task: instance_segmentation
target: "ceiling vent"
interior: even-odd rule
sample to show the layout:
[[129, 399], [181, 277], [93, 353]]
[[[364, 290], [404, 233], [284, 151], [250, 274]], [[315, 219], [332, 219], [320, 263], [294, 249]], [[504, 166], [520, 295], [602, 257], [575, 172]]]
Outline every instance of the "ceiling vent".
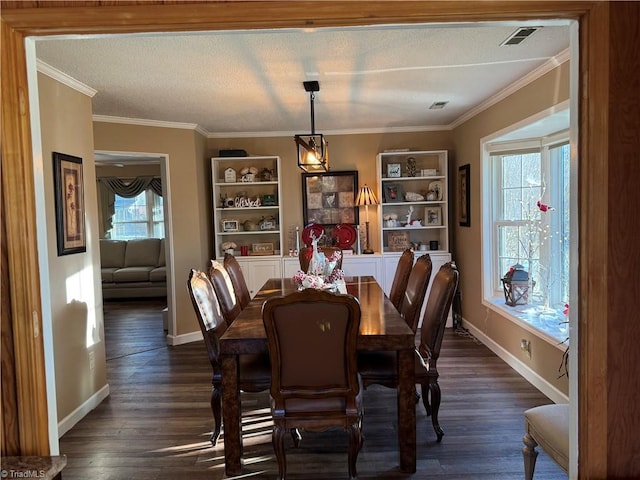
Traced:
[[543, 27], [524, 27], [518, 29], [512, 34], [503, 42], [499, 46], [507, 46], [518, 45], [522, 43], [526, 39], [532, 35], [533, 33], [542, 28]]
[[439, 101], [432, 103], [429, 109], [443, 109], [448, 102], [449, 101]]

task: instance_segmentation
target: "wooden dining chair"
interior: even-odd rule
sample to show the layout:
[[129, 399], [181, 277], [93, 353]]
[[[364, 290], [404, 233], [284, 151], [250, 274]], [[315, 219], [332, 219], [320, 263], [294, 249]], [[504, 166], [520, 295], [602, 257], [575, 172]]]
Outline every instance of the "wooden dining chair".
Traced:
[[[439, 357], [447, 318], [457, 288], [459, 275], [454, 263], [450, 262], [443, 265], [437, 273], [432, 284], [423, 319], [420, 335], [420, 342], [415, 355], [414, 375], [416, 384], [421, 384], [422, 399], [427, 415], [432, 417], [432, 423], [439, 443], [444, 435], [438, 421], [438, 415], [441, 398], [441, 393], [438, 381], [437, 361]], [[359, 352], [358, 357], [358, 367], [365, 386], [369, 384], [379, 384], [392, 388], [398, 388], [397, 356], [395, 352], [377, 351], [379, 352]]]
[[219, 302], [223, 316], [228, 326], [232, 323], [242, 310], [241, 306], [236, 296], [234, 286], [230, 276], [223, 264], [211, 259], [210, 263], [209, 276]]
[[273, 421], [272, 442], [277, 459], [280, 479], [286, 479], [286, 459], [284, 447], [284, 434], [294, 428], [312, 431], [323, 431], [336, 427], [344, 428], [349, 434], [348, 467], [350, 480], [357, 478], [356, 465], [358, 455], [363, 443], [361, 427], [363, 415], [362, 388], [357, 369], [356, 351], [361, 312], [358, 300], [350, 295], [338, 295], [313, 289], [308, 289], [282, 297], [274, 297], [267, 300], [263, 307], [263, 320], [266, 332], [271, 363], [271, 402]]
[[414, 260], [414, 250], [409, 248], [403, 252], [399, 259], [392, 283], [389, 295], [389, 298], [396, 308], [400, 312], [403, 299], [407, 286], [411, 272]]
[[413, 332], [416, 333], [422, 308], [432, 271], [432, 263], [429, 254], [424, 254], [418, 258], [411, 269], [399, 311]]
[[[221, 389], [222, 377], [221, 372], [219, 339], [227, 329], [227, 324], [222, 314], [215, 291], [207, 275], [200, 271], [192, 269], [188, 277], [187, 286], [204, 340], [212, 370], [212, 389], [210, 403], [214, 420], [214, 427], [210, 439], [211, 443], [215, 446], [220, 435], [222, 425], [221, 412]], [[239, 355], [239, 387], [242, 391], [255, 392], [268, 390], [270, 386], [270, 377], [271, 373], [268, 354], [255, 354], [253, 355]]]
[[[308, 271], [313, 252], [313, 247], [303, 247], [299, 252], [298, 256], [299, 260], [300, 268], [303, 272], [307, 273]], [[341, 249], [337, 247], [325, 246], [319, 246], [317, 251], [324, 253], [328, 259], [333, 253], [337, 252], [341, 252]], [[343, 256], [341, 255], [337, 263], [336, 268], [342, 269], [342, 264]]]
[[228, 253], [226, 253], [223, 260], [223, 265], [229, 276], [233, 285], [236, 299], [242, 311], [249, 303], [251, 298], [246, 282], [246, 281], [241, 269], [240, 265], [234, 256]]

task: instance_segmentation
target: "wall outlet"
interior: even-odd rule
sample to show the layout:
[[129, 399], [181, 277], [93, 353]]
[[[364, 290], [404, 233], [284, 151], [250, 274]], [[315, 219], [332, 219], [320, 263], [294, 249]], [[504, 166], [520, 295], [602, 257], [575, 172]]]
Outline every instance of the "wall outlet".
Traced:
[[530, 340], [525, 339], [521, 339], [521, 349], [526, 352], [527, 357], [530, 358], [531, 358], [531, 345]]
[[95, 356], [94, 351], [90, 351], [89, 354], [89, 368], [92, 372], [95, 368]]

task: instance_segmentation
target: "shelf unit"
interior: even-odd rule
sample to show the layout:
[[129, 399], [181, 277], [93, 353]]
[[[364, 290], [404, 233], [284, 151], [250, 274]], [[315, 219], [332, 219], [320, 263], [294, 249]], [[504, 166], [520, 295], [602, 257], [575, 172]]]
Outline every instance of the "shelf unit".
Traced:
[[[377, 171], [381, 205], [379, 210], [380, 242], [383, 254], [402, 251], [407, 241], [415, 246], [422, 245], [426, 246], [426, 251], [449, 253], [448, 210], [448, 168], [447, 151], [397, 151], [380, 153], [377, 157]], [[410, 219], [415, 222], [413, 226], [405, 225], [409, 209], [413, 210]], [[423, 198], [406, 198], [407, 193], [419, 195]], [[437, 242], [437, 248], [433, 248], [432, 242]], [[416, 225], [416, 220], [420, 220], [420, 224]]]
[[[276, 156], [252, 156], [248, 157], [215, 157], [211, 159], [212, 167], [214, 226], [214, 250], [217, 256], [224, 255], [223, 243], [232, 242], [236, 244], [234, 255], [240, 257], [243, 245], [247, 247], [248, 258], [280, 257], [283, 243], [283, 236], [281, 222], [282, 217], [280, 171], [280, 158]], [[254, 167], [256, 174], [243, 177], [241, 174], [242, 170]], [[265, 205], [270, 199], [274, 204]], [[234, 170], [232, 175], [228, 169]]]

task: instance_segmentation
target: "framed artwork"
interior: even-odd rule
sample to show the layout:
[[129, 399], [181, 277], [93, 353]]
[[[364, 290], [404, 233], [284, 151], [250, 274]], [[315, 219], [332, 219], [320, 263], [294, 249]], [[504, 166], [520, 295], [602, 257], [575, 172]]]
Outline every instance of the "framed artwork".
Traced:
[[442, 211], [441, 207], [437, 206], [438, 207], [425, 207], [425, 225], [430, 226], [438, 226], [442, 225]]
[[341, 171], [339, 172], [315, 173], [302, 173], [302, 186], [303, 218], [304, 226], [313, 223], [324, 225], [334, 225], [343, 223], [355, 225], [359, 224], [359, 209], [355, 204], [355, 200], [358, 190], [358, 171]]
[[85, 209], [82, 158], [61, 153], [53, 152], [54, 193], [55, 199], [57, 244], [58, 256], [86, 252]]
[[238, 220], [222, 220], [222, 228], [224, 232], [235, 232], [239, 231], [239, 224]]
[[386, 183], [386, 181], [383, 185], [384, 202], [387, 203], [404, 202], [404, 192], [401, 184], [397, 183]]
[[458, 175], [458, 217], [459, 225], [469, 227], [470, 225], [470, 164], [459, 166]]

